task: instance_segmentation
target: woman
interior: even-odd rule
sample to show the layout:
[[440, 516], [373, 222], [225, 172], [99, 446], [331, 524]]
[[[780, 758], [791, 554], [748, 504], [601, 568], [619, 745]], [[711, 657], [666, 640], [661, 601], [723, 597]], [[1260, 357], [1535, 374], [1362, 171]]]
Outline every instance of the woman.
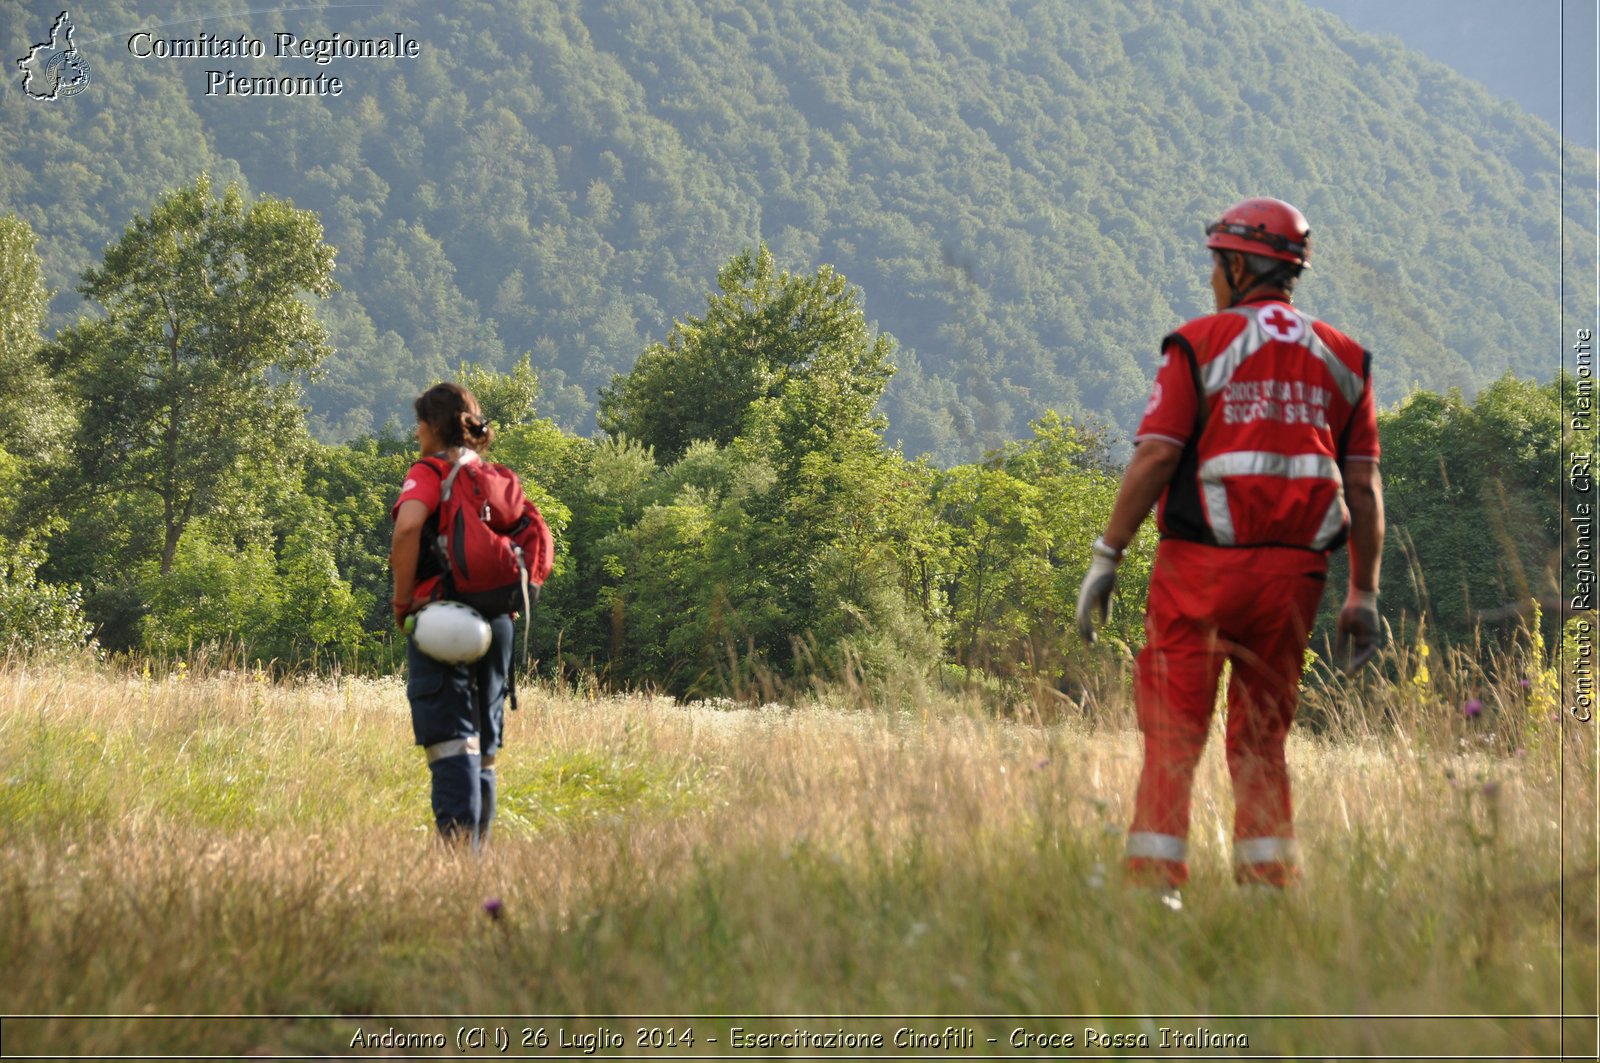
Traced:
[[[447, 664], [423, 654], [414, 639], [408, 639], [408, 696], [416, 742], [425, 750], [432, 780], [432, 807], [440, 835], [448, 841], [470, 840], [476, 846], [486, 842], [496, 805], [495, 756], [503, 735], [504, 703], [512, 655], [513, 624], [509, 614], [489, 620], [492, 636], [488, 653], [472, 664]], [[436, 532], [443, 472], [451, 463], [477, 461], [494, 437], [471, 393], [454, 383], [440, 383], [415, 399], [416, 435], [423, 459], [412, 465], [391, 514], [394, 528], [390, 559], [394, 584], [394, 614], [402, 630], [412, 613], [430, 600], [428, 589], [436, 585], [443, 572], [431, 548]]]

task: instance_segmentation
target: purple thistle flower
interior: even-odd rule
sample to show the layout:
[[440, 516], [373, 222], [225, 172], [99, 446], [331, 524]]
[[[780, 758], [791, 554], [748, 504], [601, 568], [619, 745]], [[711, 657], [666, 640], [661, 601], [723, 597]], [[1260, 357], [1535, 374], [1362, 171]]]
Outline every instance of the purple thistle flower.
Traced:
[[492, 897], [485, 900], [482, 906], [484, 913], [492, 920], [500, 920], [503, 909], [503, 904], [500, 898], [496, 897]]
[[1470, 698], [1463, 704], [1462, 709], [1463, 715], [1468, 719], [1476, 719], [1482, 714], [1483, 708], [1483, 702], [1477, 698]]
[[1531, 689], [1532, 683], [1530, 679], [1524, 677], [1519, 680], [1519, 685], [1523, 690], [1527, 690]]
[[1483, 785], [1481, 791], [1484, 797], [1492, 799], [1496, 797], [1499, 791], [1500, 785], [1497, 781], [1490, 780]]

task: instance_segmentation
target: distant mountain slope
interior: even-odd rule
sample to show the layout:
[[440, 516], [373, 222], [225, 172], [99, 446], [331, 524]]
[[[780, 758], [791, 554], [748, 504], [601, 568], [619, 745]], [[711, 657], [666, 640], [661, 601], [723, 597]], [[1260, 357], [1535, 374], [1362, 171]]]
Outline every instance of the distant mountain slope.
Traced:
[[[1048, 406], [1099, 417], [1126, 435], [1143, 405], [1159, 336], [1209, 304], [1201, 225], [1238, 196], [1272, 193], [1300, 204], [1312, 221], [1317, 253], [1299, 302], [1365, 341], [1377, 355], [1380, 398], [1391, 403], [1411, 388], [1475, 387], [1509, 370], [1548, 378], [1557, 363], [1561, 204], [1558, 141], [1548, 126], [1439, 65], [1292, 0], [1082, 0], [994, 5], [983, 0], [807, 0], [395, 2], [213, 19], [215, 4], [108, 1], [79, 16], [77, 40], [94, 74], [81, 96], [47, 103], [1, 93], [0, 211], [14, 208], [39, 232], [60, 319], [74, 312], [74, 278], [157, 192], [204, 169], [319, 211], [338, 252], [342, 293], [325, 310], [341, 353], [309, 396], [318, 430], [337, 437], [403, 414], [412, 389], [464, 358], [500, 365], [531, 349], [551, 406], [568, 425], [591, 428], [594, 392], [679, 317], [699, 311], [718, 264], [762, 238], [794, 270], [829, 262], [865, 291], [867, 314], [901, 343], [886, 409], [906, 449], [953, 461], [1023, 433], [1027, 420]], [[162, 25], [157, 35], [414, 35], [423, 47], [418, 60], [138, 59], [128, 53], [128, 34]], [[341, 98], [206, 98], [207, 68], [257, 75], [337, 74], [348, 86]], [[1594, 247], [1594, 159], [1570, 157], [1565, 212], [1570, 248]], [[59, 11], [33, 2], [0, 8], [0, 37], [20, 56]]]
[[[1445, 64], [1561, 130], [1575, 145], [1596, 147], [1595, 54], [1596, 9], [1593, 0], [1533, 0], [1511, 5], [1502, 0], [1321, 0], [1307, 0], [1313, 6], [1332, 12], [1360, 32], [1397, 36], [1404, 45]], [[1563, 71], [1563, 45], [1568, 53]]]

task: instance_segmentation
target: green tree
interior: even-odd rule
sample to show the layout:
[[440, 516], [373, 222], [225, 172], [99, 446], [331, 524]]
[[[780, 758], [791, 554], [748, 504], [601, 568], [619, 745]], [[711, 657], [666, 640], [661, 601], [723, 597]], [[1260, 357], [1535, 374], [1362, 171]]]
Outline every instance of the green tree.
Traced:
[[736, 256], [717, 272], [718, 292], [707, 297], [707, 314], [674, 324], [665, 342], [650, 345], [630, 373], [616, 377], [601, 393], [599, 423], [609, 434], [626, 434], [652, 448], [661, 462], [674, 462], [697, 439], [725, 446], [746, 429], [749, 415], [758, 400], [780, 400], [793, 429], [809, 433], [826, 432], [842, 423], [864, 423], [893, 371], [887, 358], [893, 342], [886, 336], [873, 337], [861, 311], [861, 295], [828, 265], [807, 276], [778, 271], [765, 244]]
[[[0, 646], [8, 650], [62, 649], [83, 646], [93, 629], [84, 616], [82, 592], [77, 584], [53, 583], [40, 578], [39, 569], [46, 558], [40, 541], [25, 533], [16, 539], [0, 533]], [[26, 483], [23, 462], [0, 448], [0, 497], [20, 498]]]
[[658, 468], [650, 449], [625, 436], [597, 440], [579, 440], [562, 452], [553, 467], [553, 491], [571, 509], [564, 542], [568, 552], [566, 572], [557, 574], [543, 596], [560, 601], [567, 627], [563, 635], [563, 652], [569, 662], [581, 666], [600, 666], [618, 656], [613, 650], [621, 637], [615, 614], [615, 585], [624, 573], [617, 568], [614, 535], [633, 526], [653, 500], [652, 489]]
[[[1118, 484], [1099, 436], [1051, 410], [1030, 424], [1033, 437], [1008, 444], [980, 464], [953, 467], [941, 476], [934, 491], [937, 510], [947, 530], [949, 555], [944, 569], [950, 612], [949, 651], [956, 662], [1006, 676], [1036, 675], [1062, 685], [1082, 649], [1073, 631], [1078, 587], [1091, 559], [1089, 546], [1108, 521]], [[1155, 538], [1152, 522], [1147, 522], [1128, 551], [1120, 573], [1118, 602], [1104, 632], [1131, 643], [1137, 641]]]
[[235, 184], [215, 198], [208, 176], [161, 197], [147, 217], [136, 216], [121, 239], [107, 249], [102, 267], [87, 271], [79, 291], [105, 307], [105, 317], [71, 326], [57, 338], [54, 357], [70, 372], [83, 410], [74, 445], [83, 482], [101, 493], [138, 492], [153, 496], [160, 504], [159, 572], [170, 572], [184, 531], [225, 481], [236, 480], [253, 468], [293, 463], [303, 448], [306, 433], [295, 376], [311, 373], [329, 352], [324, 332], [302, 294], [326, 297], [333, 289], [333, 254], [314, 215], [267, 196], [250, 205]]
[[0, 646], [7, 650], [40, 650], [81, 648], [89, 639], [93, 628], [84, 615], [82, 594], [77, 586], [44, 582], [37, 576], [42, 556], [36, 545], [27, 545], [19, 549], [0, 539], [0, 548], [7, 556], [0, 560]]
[[362, 643], [362, 607], [357, 595], [338, 570], [332, 547], [328, 516], [319, 512], [320, 521], [306, 523], [293, 530], [283, 544], [276, 575], [279, 599], [273, 634], [277, 650], [300, 658], [307, 654], [327, 651], [347, 657]]
[[139, 626], [146, 648], [166, 653], [179, 653], [204, 643], [245, 642], [260, 654], [265, 637], [276, 627], [283, 596], [270, 544], [258, 541], [241, 545], [197, 521], [193, 534], [184, 537], [171, 564], [163, 571], [155, 560], [145, 561], [139, 573], [139, 588], [147, 610]]
[[0, 517], [0, 643], [10, 648], [55, 648], [82, 645], [90, 632], [82, 610], [82, 596], [77, 584], [56, 584], [41, 579], [38, 570], [47, 558], [39, 539], [53, 524], [48, 503], [54, 491], [52, 471], [69, 431], [68, 412], [41, 356], [43, 327], [48, 297], [32, 228], [13, 214], [0, 215], [0, 382], [0, 496], [12, 500]]
[[[1102, 435], [1051, 410], [1030, 424], [1032, 437], [1006, 445], [1001, 458], [1006, 471], [1037, 490], [1038, 526], [1048, 568], [1037, 578], [1024, 578], [1018, 585], [1018, 606], [1027, 618], [1027, 644], [1015, 655], [1043, 674], [1056, 662], [1068, 667], [1081, 648], [1074, 630], [1077, 592], [1091, 560], [1091, 544], [1107, 525], [1119, 484], [1120, 473], [1110, 465]], [[1116, 605], [1101, 633], [1133, 645], [1142, 639], [1142, 617], [1157, 535], [1154, 519], [1148, 519], [1129, 547], [1120, 569]]]
[[948, 589], [955, 635], [954, 657], [970, 671], [975, 667], [992, 670], [1008, 671], [1024, 662], [1011, 659], [1028, 631], [1029, 618], [1021, 607], [1022, 589], [1031, 584], [1049, 581], [1048, 554], [1051, 543], [1043, 525], [1038, 487], [1014, 476], [997, 461], [985, 464], [957, 466], [944, 476], [938, 490], [939, 509], [951, 529], [953, 561]]
[[30, 227], [14, 214], [0, 215], [0, 379], [6, 383], [0, 389], [0, 438], [6, 451], [31, 461], [47, 461], [66, 434], [61, 429], [64, 408], [41, 356], [42, 332], [48, 301], [40, 258], [35, 249], [36, 239]]
[[507, 373], [500, 373], [464, 362], [459, 365], [455, 381], [472, 393], [478, 401], [482, 414], [498, 430], [534, 422], [540, 389], [538, 376], [531, 366], [531, 353], [524, 353]]
[[[1451, 639], [1469, 639], [1479, 624], [1502, 624], [1524, 614], [1534, 596], [1543, 599], [1548, 614], [1557, 615], [1557, 586], [1563, 517], [1559, 507], [1563, 431], [1561, 392], [1571, 381], [1560, 380], [1543, 385], [1508, 375], [1481, 391], [1470, 404], [1459, 392], [1412, 394], [1398, 409], [1379, 417], [1388, 525], [1382, 586], [1385, 615], [1397, 626], [1405, 613], [1429, 619], [1430, 629]], [[1330, 574], [1330, 587], [1341, 587], [1342, 571]]]
[[[899, 582], [887, 519], [895, 504], [900, 459], [881, 440], [885, 422], [875, 408], [892, 373], [893, 340], [868, 326], [860, 291], [827, 265], [804, 277], [777, 273], [764, 246], [736, 257], [719, 275], [719, 290], [706, 323], [693, 323], [681, 339], [678, 364], [697, 386], [730, 365], [732, 379], [753, 386], [738, 425], [725, 419], [721, 432], [732, 432], [741, 463], [770, 470], [771, 486], [741, 502], [724, 526], [740, 534], [714, 551], [727, 608], [725, 638], [734, 646], [753, 650], [757, 661], [784, 673], [793, 670], [799, 645], [841, 667], [867, 635], [905, 629], [896, 615], [904, 601], [879, 590]], [[892, 654], [882, 646], [874, 655], [880, 664]], [[671, 415], [674, 411], [658, 403], [653, 408]]]
[[388, 513], [416, 453], [414, 439], [369, 437], [338, 446], [312, 445], [304, 463], [303, 500], [291, 500], [274, 519], [287, 552], [287, 542], [300, 522], [310, 520], [318, 523], [310, 555], [323, 548], [331, 552], [333, 566], [339, 578], [347, 583], [360, 620], [363, 659], [379, 661], [385, 647], [394, 648], [392, 615], [389, 605], [391, 587], [388, 557], [391, 535]]
[[715, 657], [715, 646], [705, 641], [710, 613], [706, 563], [712, 544], [713, 498], [691, 485], [668, 504], [650, 504], [632, 526], [614, 532], [599, 544], [607, 585], [601, 599], [611, 622], [606, 657], [608, 675], [618, 681], [659, 684], [677, 693], [699, 690]]
[[891, 375], [893, 340], [868, 326], [859, 290], [826, 265], [804, 276], [778, 271], [765, 246], [739, 254], [720, 270], [705, 316], [676, 324], [665, 342], [651, 346], [633, 373], [615, 379], [603, 397], [603, 424], [614, 436], [591, 456], [573, 522], [594, 532], [573, 541], [594, 592], [592, 644], [617, 678], [661, 682], [678, 691], [702, 689], [765, 671], [793, 677], [810, 669], [885, 672], [915, 654], [925, 665], [937, 648], [920, 604], [938, 595], [926, 582], [932, 544], [918, 472], [882, 441], [884, 420], [875, 408]]

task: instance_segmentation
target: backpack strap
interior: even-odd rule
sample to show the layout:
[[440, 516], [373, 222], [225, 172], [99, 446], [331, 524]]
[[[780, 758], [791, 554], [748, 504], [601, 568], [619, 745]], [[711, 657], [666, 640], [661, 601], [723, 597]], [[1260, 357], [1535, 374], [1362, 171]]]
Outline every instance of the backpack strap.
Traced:
[[473, 452], [463, 449], [460, 456], [454, 459], [447, 458], [441, 454], [431, 454], [422, 456], [415, 464], [422, 464], [433, 470], [441, 479], [441, 505], [449, 499], [454, 480], [462, 467], [470, 461], [479, 460]]
[[454, 482], [464, 463], [458, 460], [453, 462], [448, 473], [441, 478], [441, 506], [450, 499]]

